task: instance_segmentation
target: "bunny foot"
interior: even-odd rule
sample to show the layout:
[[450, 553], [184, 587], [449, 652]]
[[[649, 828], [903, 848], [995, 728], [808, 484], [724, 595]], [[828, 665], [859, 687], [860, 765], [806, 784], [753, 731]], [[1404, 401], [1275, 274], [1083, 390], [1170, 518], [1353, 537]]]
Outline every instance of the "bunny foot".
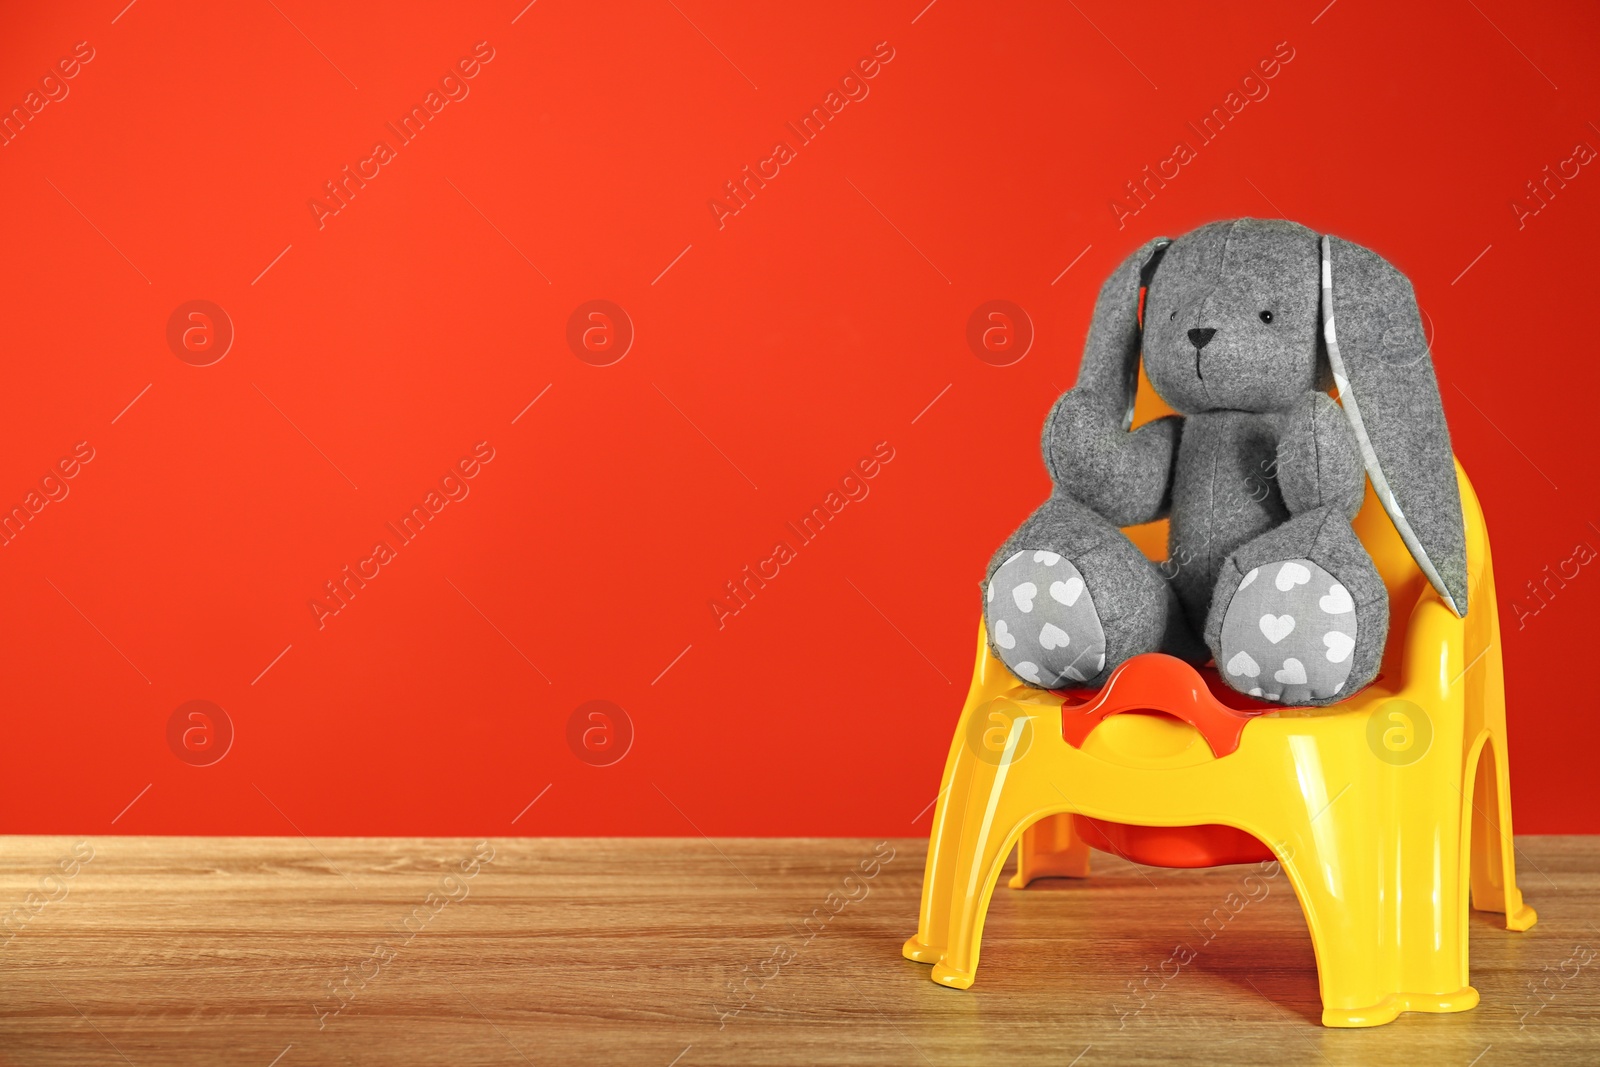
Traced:
[[1098, 687], [1126, 659], [1145, 652], [1166, 651], [1198, 664], [1211, 653], [1190, 629], [1174, 594], [1159, 570], [1117, 527], [1085, 505], [1059, 494], [1037, 509], [992, 557], [981, 590], [990, 651], [1026, 684], [1043, 689]]
[[1231, 687], [1261, 699], [1287, 704], [1302, 704], [1336, 697], [1350, 678], [1359, 622], [1349, 591], [1318, 564], [1308, 559], [1294, 559], [1252, 568], [1241, 579], [1223, 622], [1218, 668]]
[[1237, 549], [1224, 563], [1214, 588], [1206, 625], [1206, 638], [1222, 678], [1230, 687], [1257, 698], [1282, 704], [1325, 705], [1339, 701], [1371, 682], [1376, 675], [1388, 629], [1388, 598], [1383, 582], [1347, 520], [1326, 508], [1300, 514]]
[[1092, 597], [1077, 566], [1059, 553], [1041, 550], [1016, 552], [997, 570], [986, 587], [986, 614], [991, 644], [1012, 673], [1033, 686], [1050, 689], [1082, 685], [1103, 670], [1106, 660], [1106, 635]]

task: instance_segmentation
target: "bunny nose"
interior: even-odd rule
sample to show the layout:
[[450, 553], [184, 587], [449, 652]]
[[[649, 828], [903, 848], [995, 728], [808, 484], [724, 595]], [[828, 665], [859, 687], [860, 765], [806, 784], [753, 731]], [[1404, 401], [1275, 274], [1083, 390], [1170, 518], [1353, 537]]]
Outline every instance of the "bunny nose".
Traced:
[[1188, 338], [1197, 350], [1205, 347], [1217, 332], [1214, 328], [1196, 328], [1187, 330]]

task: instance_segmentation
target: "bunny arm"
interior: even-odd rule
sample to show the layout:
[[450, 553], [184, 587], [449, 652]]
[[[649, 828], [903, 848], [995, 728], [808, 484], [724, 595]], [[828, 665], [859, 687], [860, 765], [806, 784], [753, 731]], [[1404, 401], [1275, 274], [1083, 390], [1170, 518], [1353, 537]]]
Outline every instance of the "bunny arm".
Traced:
[[1119, 396], [1088, 385], [1080, 385], [1062, 394], [1046, 419], [1042, 440], [1043, 454], [1057, 491], [1086, 505], [1118, 527], [1153, 521], [1164, 516], [1168, 509], [1182, 423], [1179, 416], [1164, 416], [1129, 432], [1121, 427], [1126, 402]]
[[1178, 416], [1163, 417], [1129, 432], [1137, 386], [1141, 336], [1139, 317], [1140, 293], [1171, 241], [1166, 238], [1153, 238], [1129, 255], [1105, 281], [1098, 294], [1075, 387], [1062, 395], [1046, 419], [1041, 441], [1046, 464], [1058, 491], [1086, 505], [1118, 527], [1152, 521], [1167, 514], [1181, 425]]
[[1324, 392], [1307, 392], [1282, 416], [1274, 471], [1285, 505], [1292, 516], [1325, 507], [1353, 520], [1364, 498], [1365, 470], [1357, 442], [1341, 407]]

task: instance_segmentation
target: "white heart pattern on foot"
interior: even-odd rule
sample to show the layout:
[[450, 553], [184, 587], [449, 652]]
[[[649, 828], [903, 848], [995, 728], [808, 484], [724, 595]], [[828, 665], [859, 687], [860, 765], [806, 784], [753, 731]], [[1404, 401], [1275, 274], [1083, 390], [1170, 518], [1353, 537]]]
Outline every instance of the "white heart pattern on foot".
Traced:
[[1106, 664], [1105, 631], [1082, 575], [1070, 558], [1053, 550], [1041, 549], [1015, 553], [990, 576], [990, 589], [998, 589], [1003, 594], [986, 599], [985, 613], [993, 652], [1024, 682], [1045, 689], [1080, 684], [1099, 676]]
[[995, 625], [994, 632], [995, 643], [1005, 649], [1012, 649], [1016, 647], [1016, 638], [1014, 634], [1010, 633], [1008, 623], [1004, 620], [998, 620]]
[[[1357, 610], [1347, 587], [1314, 560], [1300, 558], [1265, 564], [1244, 573], [1224, 610], [1219, 645], [1214, 651], [1222, 676], [1231, 686], [1266, 700], [1291, 704], [1328, 699], [1340, 693], [1353, 668], [1357, 638]], [[1256, 581], [1261, 574], [1270, 580]]]
[[1330, 588], [1328, 593], [1319, 599], [1319, 606], [1324, 613], [1337, 615], [1349, 613], [1354, 611], [1354, 603], [1345, 587], [1338, 583], [1334, 583]]
[[1074, 606], [1084, 590], [1084, 583], [1080, 577], [1075, 576], [1066, 581], [1057, 581], [1052, 583], [1049, 588], [1050, 596], [1060, 603], [1069, 607]]
[[1033, 601], [1038, 591], [1038, 587], [1033, 582], [1023, 582], [1012, 589], [1012, 598], [1021, 612], [1028, 613], [1033, 610]]
[[1260, 672], [1259, 664], [1246, 652], [1241, 650], [1227, 661], [1227, 670], [1230, 674], [1255, 678], [1259, 676]]
[[1280, 569], [1275, 580], [1275, 586], [1280, 591], [1286, 592], [1292, 590], [1295, 586], [1308, 583], [1311, 577], [1310, 572], [1307, 568], [1297, 563], [1290, 561], [1283, 564]]
[[1294, 617], [1288, 614], [1277, 616], [1266, 614], [1259, 621], [1259, 627], [1261, 631], [1273, 644], [1277, 644], [1287, 637], [1295, 628], [1296, 623]]
[[1291, 657], [1284, 659], [1283, 668], [1275, 672], [1274, 677], [1277, 681], [1285, 685], [1305, 685], [1307, 677], [1304, 665], [1297, 659]]
[[1046, 623], [1041, 629], [1039, 635], [1039, 643], [1042, 648], [1049, 650], [1066, 647], [1071, 643], [1068, 633], [1052, 623]]
[[1326, 657], [1331, 663], [1342, 663], [1349, 657], [1356, 643], [1350, 636], [1338, 631], [1330, 631], [1323, 636], [1323, 642], [1327, 646]]

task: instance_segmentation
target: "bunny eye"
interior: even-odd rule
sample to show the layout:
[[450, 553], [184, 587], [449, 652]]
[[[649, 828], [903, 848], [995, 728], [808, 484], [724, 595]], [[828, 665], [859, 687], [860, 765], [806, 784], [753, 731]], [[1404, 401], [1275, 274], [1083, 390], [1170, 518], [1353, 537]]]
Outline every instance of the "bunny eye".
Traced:
[[1274, 317], [1272, 312], [1269, 310], [1264, 310], [1260, 312], [1259, 317], [1262, 322], [1266, 324], [1272, 323]]
[[1173, 309], [1169, 316], [1169, 320], [1175, 320], [1177, 311]]

